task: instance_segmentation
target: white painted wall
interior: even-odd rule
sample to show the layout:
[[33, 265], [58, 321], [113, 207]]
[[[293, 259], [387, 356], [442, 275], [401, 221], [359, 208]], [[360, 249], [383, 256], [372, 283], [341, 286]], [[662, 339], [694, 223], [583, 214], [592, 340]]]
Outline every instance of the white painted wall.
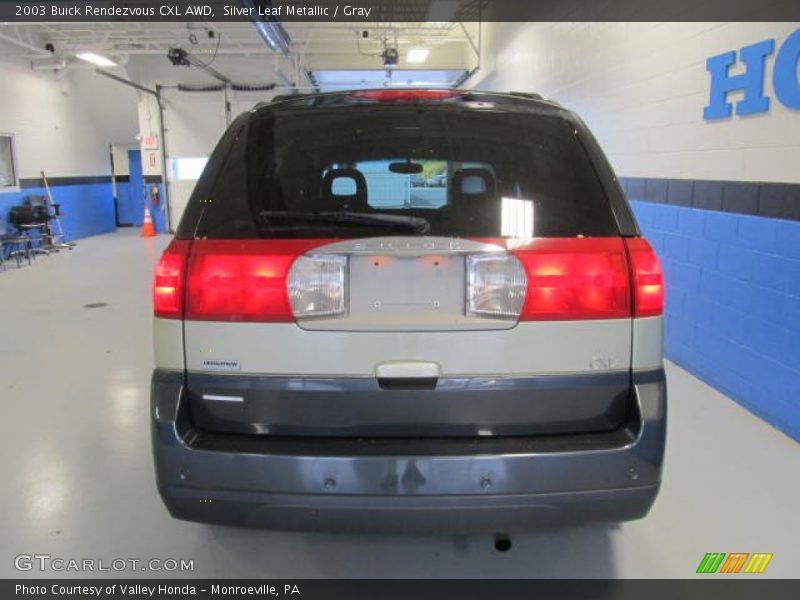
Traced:
[[[209, 156], [226, 126], [223, 92], [181, 92], [177, 90], [166, 90], [164, 95], [166, 138], [167, 142], [166, 148], [170, 158], [190, 158]], [[177, 225], [197, 181], [192, 180], [169, 180], [170, 207], [172, 223]]]
[[111, 148], [114, 164], [114, 171], [116, 176], [129, 176], [130, 172], [130, 168], [128, 152], [131, 150], [138, 149], [138, 145], [128, 144], [113, 144]]
[[[225, 97], [222, 91], [204, 92], [183, 92], [176, 89], [165, 89], [163, 93], [166, 146], [168, 158], [192, 158], [209, 156], [227, 127], [225, 104]], [[176, 225], [180, 219], [197, 180], [172, 180], [168, 177], [169, 192], [172, 223]], [[275, 92], [229, 92], [228, 97], [231, 106], [230, 115], [231, 121], [242, 112], [252, 109], [257, 102], [271, 99]]]
[[164, 90], [165, 124], [167, 131], [167, 149], [170, 156], [191, 157], [209, 155], [226, 126], [223, 91], [205, 92], [183, 92], [173, 89]]
[[[142, 92], [137, 92], [138, 98], [137, 110], [138, 120], [138, 129], [142, 162], [142, 171], [144, 176], [162, 175], [161, 146], [160, 120], [158, 103], [155, 96]], [[156, 136], [159, 147], [155, 149], [145, 148], [144, 137]]]
[[[800, 183], [800, 111], [787, 109], [775, 99], [772, 89], [772, 70], [775, 54], [767, 59], [765, 94], [772, 97], [770, 113], [710, 122], [703, 121], [703, 108], [708, 102], [710, 76], [705, 67], [706, 58], [769, 38], [776, 38], [776, 51], [785, 38], [798, 27], [798, 23], [490, 23], [485, 25], [483, 67], [470, 84], [477, 89], [532, 91], [554, 99], [579, 113], [600, 141], [619, 176], [790, 182]], [[728, 95], [734, 101], [741, 97], [741, 92]]]
[[0, 46], [0, 80], [4, 86], [0, 96], [0, 131], [15, 134], [18, 176], [22, 178], [38, 178], [42, 169], [50, 177], [83, 176], [110, 174], [109, 143], [133, 141], [137, 132], [136, 119], [136, 97], [131, 91], [90, 71], [76, 71], [60, 79], [49, 73], [31, 71], [26, 63], [6, 55]]
[[[167, 159], [185, 157], [201, 157], [210, 155], [226, 128], [225, 97], [222, 91], [196, 92], [182, 92], [175, 88], [178, 83], [195, 86], [214, 86], [220, 83], [198, 69], [171, 65], [164, 56], [131, 57], [126, 67], [128, 78], [150, 89], [162, 85], [165, 135]], [[275, 81], [273, 67], [279, 63], [286, 73], [287, 66], [265, 54], [245, 57], [219, 56], [212, 66], [238, 84], [267, 84]], [[154, 96], [139, 92], [138, 115], [140, 136], [157, 135], [160, 143], [158, 107]], [[192, 180], [172, 181], [167, 173], [171, 223], [176, 227], [196, 183]], [[231, 105], [231, 119], [259, 102], [271, 99], [277, 92], [231, 92], [227, 95]], [[162, 175], [160, 152], [142, 149], [144, 176]], [[150, 154], [156, 158], [155, 166], [151, 165]]]

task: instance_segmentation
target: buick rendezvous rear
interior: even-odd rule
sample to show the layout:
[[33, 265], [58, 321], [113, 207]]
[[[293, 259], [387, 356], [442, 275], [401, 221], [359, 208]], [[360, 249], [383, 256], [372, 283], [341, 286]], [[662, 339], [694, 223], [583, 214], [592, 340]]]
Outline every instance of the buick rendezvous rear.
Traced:
[[662, 358], [663, 281], [658, 261], [640, 232], [607, 160], [580, 118], [556, 104], [525, 95], [435, 90], [382, 90], [283, 97], [237, 117], [221, 139], [198, 182], [175, 236], [158, 264], [154, 282], [156, 367], [152, 382], [152, 436], [158, 488], [170, 513], [181, 519], [279, 528], [358, 531], [511, 532], [550, 523], [643, 518], [659, 489], [665, 434], [666, 392]]

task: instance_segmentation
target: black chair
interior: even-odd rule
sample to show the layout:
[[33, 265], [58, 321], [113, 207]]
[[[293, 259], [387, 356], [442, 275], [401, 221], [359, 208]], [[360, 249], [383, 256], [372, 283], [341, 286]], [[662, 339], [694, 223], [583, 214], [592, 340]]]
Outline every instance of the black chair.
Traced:
[[24, 236], [28, 241], [31, 254], [49, 254], [49, 252], [45, 247], [45, 232], [47, 225], [47, 220], [42, 220], [44, 215], [41, 211], [30, 205], [19, 205], [11, 207], [9, 211], [9, 222], [17, 231], [19, 236]]
[[32, 243], [31, 238], [26, 235], [17, 234], [17, 235], [9, 233], [7, 220], [0, 214], [0, 267], [5, 270], [5, 264], [7, 256], [6, 252], [8, 249], [8, 258], [14, 258], [19, 269], [23, 256], [31, 265]]
[[[70, 248], [72, 245], [63, 243], [63, 234], [60, 223], [60, 204], [56, 203], [49, 203], [47, 197], [42, 195], [29, 195], [27, 198], [27, 203], [33, 210], [33, 217], [38, 222], [45, 223], [41, 231], [44, 244], [41, 246], [44, 250], [57, 252], [62, 248]], [[54, 221], [56, 224], [56, 229], [51, 225]]]

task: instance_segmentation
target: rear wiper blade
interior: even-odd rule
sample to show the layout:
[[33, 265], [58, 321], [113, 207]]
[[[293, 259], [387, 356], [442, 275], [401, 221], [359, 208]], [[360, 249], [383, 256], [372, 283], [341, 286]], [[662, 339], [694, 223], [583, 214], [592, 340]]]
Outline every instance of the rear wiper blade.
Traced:
[[326, 223], [362, 226], [375, 226], [396, 229], [411, 230], [424, 234], [430, 230], [430, 223], [426, 219], [419, 217], [395, 215], [380, 213], [340, 212], [309, 212], [287, 211], [270, 211], [266, 210], [259, 213], [267, 222], [274, 221], [302, 223]]

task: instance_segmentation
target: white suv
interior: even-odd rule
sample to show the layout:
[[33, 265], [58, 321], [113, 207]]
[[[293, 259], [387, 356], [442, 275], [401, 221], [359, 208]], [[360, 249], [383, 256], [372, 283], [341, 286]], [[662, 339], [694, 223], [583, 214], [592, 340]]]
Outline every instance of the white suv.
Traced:
[[194, 191], [177, 233], [158, 264], [154, 282], [156, 367], [152, 385], [153, 446], [158, 487], [170, 514], [183, 519], [290, 529], [451, 532], [512, 532], [556, 521], [636, 519], [646, 515], [659, 489], [665, 434], [666, 392], [662, 358], [663, 275], [599, 146], [579, 118], [558, 105], [529, 95], [440, 90], [394, 90], [283, 96], [239, 116], [222, 137]]

